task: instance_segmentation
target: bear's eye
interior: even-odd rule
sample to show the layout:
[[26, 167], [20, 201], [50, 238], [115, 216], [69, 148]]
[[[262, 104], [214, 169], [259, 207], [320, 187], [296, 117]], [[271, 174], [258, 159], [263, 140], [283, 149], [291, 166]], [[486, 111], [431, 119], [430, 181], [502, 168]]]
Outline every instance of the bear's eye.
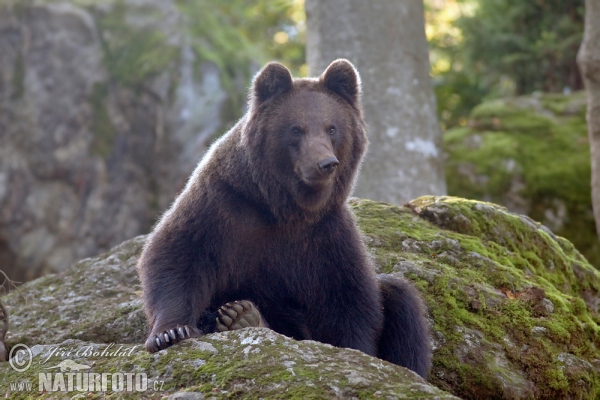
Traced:
[[331, 135], [334, 135], [336, 132], [336, 128], [334, 127], [330, 127], [328, 132], [330, 136]]
[[291, 129], [292, 134], [295, 136], [300, 136], [300, 135], [302, 132], [300, 128], [296, 127], [295, 127]]

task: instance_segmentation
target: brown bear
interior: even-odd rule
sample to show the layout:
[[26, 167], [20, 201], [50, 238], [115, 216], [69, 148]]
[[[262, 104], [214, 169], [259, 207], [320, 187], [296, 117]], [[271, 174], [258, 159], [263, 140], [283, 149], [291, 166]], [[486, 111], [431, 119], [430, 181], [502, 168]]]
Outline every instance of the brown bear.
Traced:
[[427, 377], [431, 359], [430, 340], [422, 302], [416, 290], [405, 281], [389, 275], [376, 276], [347, 201], [368, 143], [360, 99], [361, 91], [359, 74], [349, 61], [337, 60], [318, 78], [293, 79], [287, 69], [279, 63], [269, 63], [255, 76], [251, 90], [248, 111], [234, 127], [211, 147], [190, 178], [185, 188], [156, 226], [146, 242], [138, 267], [143, 287], [145, 309], [151, 329], [146, 345], [148, 352], [156, 352], [189, 337], [247, 326], [265, 326], [299, 340], [312, 339], [336, 346], [352, 348], [411, 369], [422, 376]]
[[8, 361], [9, 354], [7, 345], [5, 343], [5, 336], [8, 330], [9, 323], [8, 318], [8, 313], [0, 300], [0, 362]]

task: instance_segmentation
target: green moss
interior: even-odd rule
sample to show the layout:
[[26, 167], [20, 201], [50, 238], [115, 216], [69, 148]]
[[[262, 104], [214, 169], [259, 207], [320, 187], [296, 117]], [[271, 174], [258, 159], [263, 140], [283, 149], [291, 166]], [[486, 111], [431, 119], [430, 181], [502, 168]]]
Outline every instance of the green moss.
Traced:
[[562, 391], [568, 388], [569, 383], [564, 374], [563, 370], [559, 368], [554, 368], [546, 370], [545, 377], [549, 383], [549, 387], [553, 389], [558, 391]]
[[524, 132], [530, 134], [537, 134], [544, 135], [552, 125], [552, 121], [548, 118], [501, 100], [494, 100], [480, 105], [474, 108], [471, 114], [472, 121], [470, 125], [477, 130], [507, 131], [514, 132]]
[[514, 99], [490, 101], [482, 104], [473, 110], [468, 127], [451, 130], [444, 135], [444, 142], [447, 154], [446, 173], [449, 193], [461, 197], [490, 201], [525, 210], [530, 217], [549, 226], [558, 234], [567, 237], [595, 265], [600, 266], [600, 245], [595, 234], [595, 225], [591, 209], [590, 174], [590, 158], [584, 112], [585, 93], [576, 93], [570, 96], [555, 94], [542, 94]]
[[562, 115], [570, 115], [577, 114], [581, 115], [585, 113], [585, 108], [586, 98], [585, 92], [577, 92], [572, 95], [568, 96], [556, 93], [547, 93], [542, 95], [540, 100], [544, 108], [549, 110], [555, 114]]
[[105, 104], [108, 94], [108, 85], [105, 83], [96, 83], [93, 87], [89, 100], [93, 110], [93, 117], [91, 127], [93, 138], [92, 144], [90, 149], [92, 153], [106, 159], [113, 151], [118, 132], [112, 121]]
[[114, 1], [108, 13], [99, 12], [97, 20], [103, 47], [105, 64], [112, 78], [122, 86], [139, 89], [153, 77], [170, 69], [179, 56], [179, 48], [169, 44], [164, 33], [156, 28], [140, 27], [128, 20], [128, 15], [137, 15], [138, 18], [142, 17], [158, 19], [160, 15], [158, 10], [150, 6], [138, 6], [134, 8], [125, 4], [122, 0]]
[[[560, 352], [567, 352], [588, 360], [598, 357], [599, 327], [590, 310], [577, 296], [585, 290], [600, 294], [600, 276], [568, 242], [545, 231], [542, 226], [526, 218], [516, 215], [497, 205], [449, 197], [425, 197], [409, 202], [412, 210], [361, 200], [351, 202], [372, 253], [383, 271], [402, 271], [405, 276], [416, 282], [424, 294], [437, 334], [444, 342], [434, 353], [434, 372], [431, 380], [441, 388], [452, 384], [454, 394], [470, 398], [493, 397], [502, 390], [499, 383], [508, 379], [523, 379], [520, 374], [494, 365], [475, 349], [484, 353], [485, 346], [490, 346], [489, 351], [497, 352], [494, 346], [501, 346], [508, 362], [526, 371], [524, 377], [535, 384], [536, 388], [547, 397], [563, 397], [570, 393], [580, 393], [573, 386], [574, 379], [585, 379], [585, 389], [593, 392], [599, 389], [598, 377], [588, 370], [572, 370], [573, 376], [561, 377], [556, 360]], [[539, 304], [521, 300], [519, 294], [530, 287], [542, 288], [554, 311], [544, 311]], [[474, 330], [476, 340], [486, 342], [470, 349], [466, 337], [468, 330]], [[535, 326], [546, 329], [541, 337], [533, 334]], [[529, 349], [524, 355], [522, 348]], [[583, 273], [587, 278], [579, 279]]]
[[572, 302], [572, 306], [574, 315], [579, 316], [580, 316], [584, 315], [587, 310], [586, 304], [585, 303], [583, 299], [579, 298], [575, 298]]

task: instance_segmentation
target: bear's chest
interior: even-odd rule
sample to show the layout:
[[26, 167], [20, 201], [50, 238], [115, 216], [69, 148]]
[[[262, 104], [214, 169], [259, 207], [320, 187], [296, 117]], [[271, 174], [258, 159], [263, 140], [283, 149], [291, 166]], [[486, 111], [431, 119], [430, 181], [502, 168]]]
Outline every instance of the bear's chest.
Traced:
[[236, 224], [232, 226], [224, 232], [223, 250], [225, 254], [229, 254], [237, 258], [241, 257], [249, 261], [257, 262], [265, 259], [296, 258], [311, 250], [315, 251], [319, 244], [313, 229], [307, 229], [294, 231], [273, 224], [255, 223], [247, 223], [245, 224]]

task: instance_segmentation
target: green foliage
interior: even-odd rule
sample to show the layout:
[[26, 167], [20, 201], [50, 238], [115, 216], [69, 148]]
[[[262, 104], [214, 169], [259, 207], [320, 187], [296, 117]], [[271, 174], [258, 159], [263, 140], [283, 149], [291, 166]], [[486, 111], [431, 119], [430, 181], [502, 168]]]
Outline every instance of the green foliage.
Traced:
[[[428, 22], [431, 27], [440, 23], [450, 25], [448, 29], [427, 29], [432, 52], [433, 73], [442, 124], [448, 127], [464, 124], [471, 109], [485, 99], [525, 94], [535, 91], [562, 92], [565, 87], [576, 91], [582, 88], [582, 82], [576, 63], [576, 55], [582, 39], [583, 27], [583, 0], [520, 1], [516, 0], [447, 0], [442, 3], [428, 0]], [[447, 8], [457, 10], [448, 17]]]
[[[178, 57], [179, 53], [177, 48], [168, 44], [166, 35], [157, 29], [136, 27], [127, 20], [128, 7], [123, 1], [119, 0], [114, 5], [110, 13], [99, 15], [98, 24], [104, 52], [104, 60], [108, 70], [115, 81], [127, 87], [138, 88], [145, 82], [149, 81], [153, 76], [167, 70], [171, 63]], [[143, 8], [139, 7], [134, 11], [138, 14], [149, 17], [158, 17], [157, 10], [150, 7]]]
[[[302, 0], [288, 0], [245, 2], [241, 0], [200, 0], [196, 1], [174, 0], [181, 15], [181, 33], [194, 52], [197, 75], [201, 75], [200, 67], [206, 62], [214, 63], [220, 72], [220, 82], [228, 93], [229, 104], [224, 108], [229, 115], [224, 115], [224, 120], [236, 120], [242, 111], [246, 96], [246, 88], [252, 74], [268, 60], [279, 60], [288, 66], [297, 75], [302, 75], [306, 68], [304, 64], [304, 12]], [[98, 1], [76, 0], [77, 4], [89, 9], [96, 15], [104, 53], [104, 61], [113, 83], [137, 90], [157, 74], [176, 67], [181, 51], [169, 33], [160, 29], [160, 24], [148, 23], [162, 18], [159, 9], [150, 5], [133, 5], [121, 0], [102, 0], [103, 6]]]
[[562, 91], [565, 86], [579, 90], [582, 86], [575, 58], [582, 39], [583, 25], [583, 0], [522, 1], [516, 0], [479, 1], [479, 8], [473, 17], [459, 19], [458, 26], [463, 30], [465, 59], [472, 71], [482, 77], [486, 74], [486, 84], [489, 88], [498, 83], [504, 75], [514, 83], [516, 94], [525, 94], [536, 90], [550, 92]]
[[[283, 62], [298, 76], [306, 70], [304, 66], [304, 12], [302, 0], [288, 0], [245, 2], [241, 0], [201, 0], [195, 1], [175, 0], [175, 5], [180, 14], [178, 18], [179, 25], [173, 32], [169, 24], [161, 24], [161, 18], [165, 17], [160, 8], [149, 4], [137, 4], [120, 0], [72, 0], [94, 14], [103, 49], [104, 62], [110, 78], [110, 87], [126, 88], [138, 92], [157, 75], [167, 72], [173, 81], [178, 79], [177, 70], [182, 53], [181, 44], [189, 45], [193, 53], [197, 78], [201, 81], [203, 73], [201, 69], [207, 62], [215, 65], [219, 72], [219, 82], [227, 93], [227, 103], [222, 109], [221, 120], [227, 125], [238, 119], [244, 108], [248, 84], [254, 72], [267, 61], [275, 59]], [[97, 153], [106, 154], [114, 134], [99, 92], [95, 91], [91, 99], [96, 113], [94, 129], [109, 129], [100, 144], [95, 142]], [[20, 77], [16, 76], [14, 80], [17, 94]]]
[[[240, 0], [229, 0], [225, 1], [205, 0], [191, 2], [183, 0], [177, 0], [178, 8], [187, 16], [186, 26], [192, 38], [196, 40], [192, 45], [202, 60], [210, 60], [219, 66], [221, 70], [227, 71], [230, 66], [255, 62], [262, 63], [271, 59], [283, 61], [298, 72], [304, 61], [304, 25], [303, 2], [296, 0], [259, 1], [247, 2]], [[284, 35], [275, 36], [280, 32], [284, 32]]]
[[458, 196], [489, 201], [514, 207], [518, 206], [532, 218], [547, 225], [556, 233], [569, 239], [596, 267], [600, 267], [600, 249], [595, 232], [595, 225], [591, 208], [590, 173], [590, 157], [584, 113], [585, 107], [585, 94], [580, 92], [573, 95], [543, 94], [521, 97], [509, 100], [497, 100], [485, 102], [474, 108], [468, 126], [449, 130], [444, 136], [445, 151], [448, 155], [446, 173], [449, 193]]
[[304, 16], [303, 1], [295, 0], [287, 0], [246, 2], [242, 0], [219, 1], [215, 0], [203, 0], [191, 2], [186, 0], [176, 0], [176, 4], [184, 16], [184, 24], [196, 57], [196, 64], [198, 69], [203, 62], [210, 61], [218, 67], [222, 84], [229, 94], [228, 98], [229, 104], [224, 108], [232, 114], [224, 116], [226, 120], [236, 120], [246, 98], [245, 90], [253, 72], [266, 62], [272, 60], [279, 60], [288, 66], [294, 74], [299, 75], [304, 71]]

